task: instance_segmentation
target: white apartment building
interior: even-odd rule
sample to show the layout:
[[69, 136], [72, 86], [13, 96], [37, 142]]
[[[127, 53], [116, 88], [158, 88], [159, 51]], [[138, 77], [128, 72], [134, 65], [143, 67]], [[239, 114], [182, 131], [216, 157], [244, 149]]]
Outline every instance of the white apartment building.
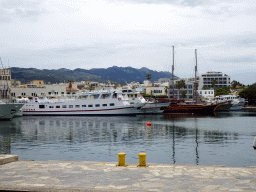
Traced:
[[[217, 83], [215, 86], [216, 88], [220, 87], [229, 86], [231, 85], [230, 78], [231, 77], [227, 75], [222, 73], [222, 72], [209, 71], [205, 73], [204, 73], [199, 76], [197, 76], [198, 88], [198, 89], [209, 88], [213, 88], [212, 84], [211, 83], [214, 79], [218, 82]], [[194, 77], [192, 78], [188, 78], [188, 81], [193, 83], [195, 82]]]
[[231, 85], [230, 78], [231, 77], [227, 75], [222, 73], [223, 72], [208, 71], [208, 72], [201, 74], [199, 80], [199, 89], [202, 89], [203, 87], [207, 88], [211, 88], [213, 87], [211, 83], [214, 79], [218, 82], [217, 83], [215, 86], [216, 88], [220, 87], [229, 86]]

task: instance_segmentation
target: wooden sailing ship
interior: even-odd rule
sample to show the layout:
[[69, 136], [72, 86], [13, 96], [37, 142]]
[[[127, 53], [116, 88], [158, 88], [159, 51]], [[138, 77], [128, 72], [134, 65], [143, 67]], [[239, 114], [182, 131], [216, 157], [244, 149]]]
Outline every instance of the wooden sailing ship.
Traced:
[[[195, 50], [196, 65], [195, 66], [195, 103], [189, 104], [185, 103], [181, 103], [174, 101], [174, 89], [173, 92], [173, 101], [169, 106], [165, 108], [164, 113], [201, 113], [201, 114], [214, 112], [216, 109], [216, 108], [220, 106], [220, 104], [201, 104], [197, 102], [197, 89], [198, 85], [196, 81], [197, 63], [197, 50]], [[173, 90], [174, 88], [174, 80], [173, 76], [174, 68], [174, 58], [173, 60], [172, 72]], [[173, 59], [174, 57], [174, 46], [173, 48]]]

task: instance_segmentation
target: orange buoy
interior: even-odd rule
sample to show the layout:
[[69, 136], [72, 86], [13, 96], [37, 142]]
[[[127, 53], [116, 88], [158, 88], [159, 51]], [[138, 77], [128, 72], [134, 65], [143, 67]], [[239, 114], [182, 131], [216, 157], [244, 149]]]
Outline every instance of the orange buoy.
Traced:
[[151, 126], [151, 123], [149, 122], [147, 122], [147, 126]]

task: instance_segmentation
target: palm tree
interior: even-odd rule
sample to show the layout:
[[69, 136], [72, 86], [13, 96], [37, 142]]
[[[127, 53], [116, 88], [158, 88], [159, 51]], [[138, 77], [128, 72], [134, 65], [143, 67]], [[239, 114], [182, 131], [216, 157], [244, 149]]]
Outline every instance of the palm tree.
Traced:
[[184, 100], [186, 97], [186, 92], [187, 91], [183, 90], [181, 95]]
[[69, 84], [69, 86], [68, 86], [70, 93], [72, 89], [72, 82], [74, 82], [74, 80], [68, 80]]
[[214, 91], [214, 97], [215, 95], [215, 87], [218, 82], [217, 82], [214, 78], [211, 83], [213, 87]]
[[182, 87], [183, 89], [185, 85], [185, 81], [183, 79], [181, 80], [176, 82], [176, 88], [177, 88], [179, 92], [178, 91], [179, 98], [180, 100], [180, 90]]
[[151, 75], [152, 74], [146, 74], [146, 79], [149, 80], [152, 78]]
[[165, 86], [165, 93], [168, 98], [168, 91], [169, 87], [167, 86]]

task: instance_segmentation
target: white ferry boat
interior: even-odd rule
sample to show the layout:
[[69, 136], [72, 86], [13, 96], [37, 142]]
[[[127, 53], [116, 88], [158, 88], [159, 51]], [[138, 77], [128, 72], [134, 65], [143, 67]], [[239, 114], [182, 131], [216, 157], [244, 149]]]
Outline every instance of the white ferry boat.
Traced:
[[25, 104], [11, 103], [5, 103], [1, 101], [0, 102], [0, 120], [8, 120], [12, 118], [22, 107]]
[[40, 99], [36, 96], [32, 102], [25, 103], [22, 109], [23, 115], [135, 115], [140, 113], [141, 109], [145, 104], [140, 102], [132, 103], [128, 99], [123, 96], [121, 91], [114, 90], [110, 90], [106, 91], [85, 93], [82, 93], [78, 98], [74, 99], [64, 99], [60, 100], [50, 99]]
[[140, 112], [142, 114], [158, 114], [163, 113], [164, 109], [165, 108], [170, 105], [170, 102], [165, 101], [160, 99], [158, 100], [146, 101], [139, 92], [137, 92], [131, 89], [123, 89], [122, 92], [124, 97], [128, 97], [129, 101], [132, 103], [145, 103], [145, 106], [143, 106]]
[[227, 101], [231, 101], [232, 107], [231, 105], [230, 111], [235, 111], [242, 110], [243, 106], [244, 108], [245, 103], [245, 99], [238, 96], [230, 95], [218, 95], [220, 96], [216, 96], [216, 98], [223, 102]]

